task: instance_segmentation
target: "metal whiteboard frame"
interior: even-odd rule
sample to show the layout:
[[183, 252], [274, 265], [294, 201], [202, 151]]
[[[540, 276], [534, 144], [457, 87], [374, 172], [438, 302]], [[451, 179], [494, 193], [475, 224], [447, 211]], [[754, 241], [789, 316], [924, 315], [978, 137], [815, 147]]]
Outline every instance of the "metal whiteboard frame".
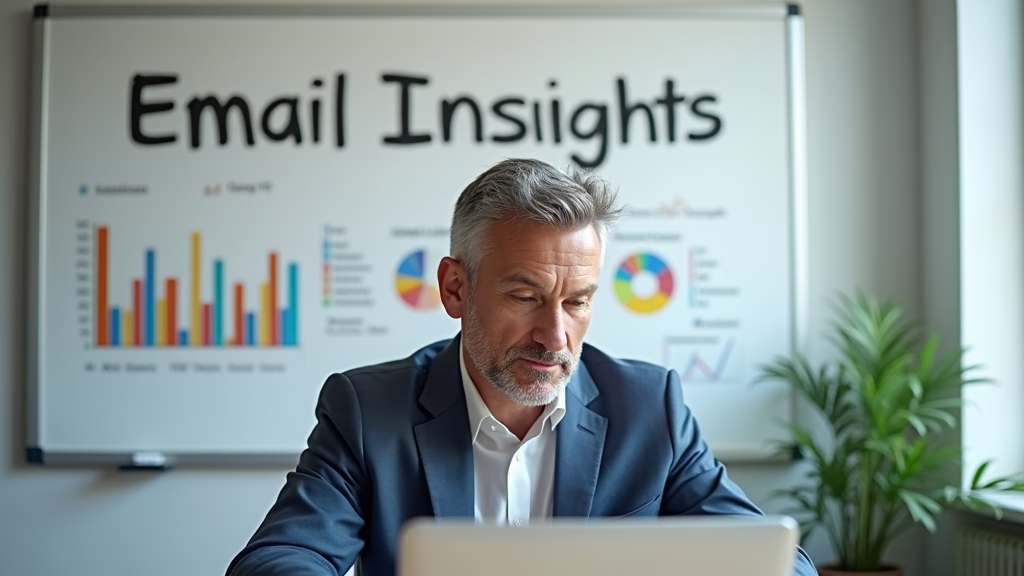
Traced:
[[[42, 200], [47, 188], [48, 87], [50, 18], [94, 18], [184, 16], [207, 17], [306, 17], [310, 16], [363, 17], [455, 17], [606, 18], [625, 17], [726, 18], [738, 20], [785, 20], [789, 143], [788, 147], [791, 279], [791, 352], [806, 351], [808, 318], [808, 204], [804, 22], [799, 5], [782, 3], [775, 5], [760, 4], [661, 6], [392, 6], [353, 5], [323, 6], [164, 5], [160, 6], [60, 5], [37, 4], [34, 8], [30, 115], [32, 124], [29, 145], [30, 167], [28, 297], [26, 427], [26, 462], [62, 466], [116, 466], [122, 469], [167, 470], [177, 465], [212, 467], [258, 466], [295, 466], [299, 453], [186, 453], [138, 452], [132, 453], [47, 451], [39, 445], [44, 415], [40, 414], [40, 386], [46, 368], [41, 363], [42, 335], [45, 313], [39, 291], [45, 283], [45, 268], [40, 265], [40, 255], [46, 253], [45, 204]], [[725, 448], [716, 448], [716, 458], [727, 463], [787, 462], [791, 459], [766, 450], [734, 449]], [[795, 420], [797, 408], [796, 398], [791, 394], [790, 416]]]

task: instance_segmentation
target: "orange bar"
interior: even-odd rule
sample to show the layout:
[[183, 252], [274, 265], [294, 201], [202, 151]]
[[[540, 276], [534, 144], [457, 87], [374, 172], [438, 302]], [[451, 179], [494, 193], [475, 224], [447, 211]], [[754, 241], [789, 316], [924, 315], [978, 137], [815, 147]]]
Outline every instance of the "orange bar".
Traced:
[[109, 346], [108, 278], [108, 228], [100, 225], [97, 229], [96, 264], [96, 308], [95, 312], [96, 318], [96, 346]]
[[277, 263], [278, 257], [275, 252], [270, 252], [269, 259], [270, 272], [269, 277], [269, 307], [268, 312], [270, 316], [269, 341], [269, 345], [280, 345], [279, 332], [280, 315], [278, 309], [278, 282]]
[[244, 316], [243, 303], [244, 294], [242, 283], [236, 283], [234, 293], [234, 307], [235, 329], [235, 343], [240, 346], [245, 345]]
[[[132, 344], [142, 346], [144, 341], [141, 328], [141, 323], [143, 315], [142, 302], [142, 282], [138, 279], [133, 280], [132, 297], [132, 307], [133, 329], [132, 333], [133, 337]], [[126, 337], [125, 342], [130, 341]]]
[[177, 332], [177, 306], [177, 280], [173, 278], [166, 279], [167, 304], [166, 305], [166, 345], [173, 346], [179, 345], [179, 340]]

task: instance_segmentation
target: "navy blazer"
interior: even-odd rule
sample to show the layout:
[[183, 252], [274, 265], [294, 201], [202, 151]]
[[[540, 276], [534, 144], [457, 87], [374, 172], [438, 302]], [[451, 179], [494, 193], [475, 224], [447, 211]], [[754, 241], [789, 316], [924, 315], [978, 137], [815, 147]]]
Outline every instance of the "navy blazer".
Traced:
[[[260, 528], [228, 567], [229, 576], [343, 575], [359, 557], [362, 575], [390, 576], [394, 573], [398, 532], [405, 520], [420, 516], [473, 518], [475, 492], [470, 428], [459, 363], [459, 337], [423, 348], [409, 358], [332, 375], [323, 386], [316, 412], [318, 421], [298, 462]], [[566, 412], [558, 426], [552, 514], [557, 517], [608, 517], [698, 514], [762, 514], [726, 475], [725, 468], [711, 455], [688, 408], [684, 405], [677, 373], [648, 363], [614, 359], [584, 344], [580, 366], [566, 388]], [[803, 551], [798, 551], [796, 573], [809, 576], [816, 573]]]

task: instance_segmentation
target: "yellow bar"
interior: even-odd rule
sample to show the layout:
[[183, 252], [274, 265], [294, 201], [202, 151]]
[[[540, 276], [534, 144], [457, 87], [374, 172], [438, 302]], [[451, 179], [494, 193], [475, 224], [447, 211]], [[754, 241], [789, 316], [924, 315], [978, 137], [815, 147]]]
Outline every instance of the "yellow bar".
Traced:
[[123, 332], [122, 345], [127, 347], [135, 345], [133, 330], [134, 325], [133, 322], [133, 315], [131, 310], [125, 310], [123, 316], [123, 327], [122, 334]]
[[157, 318], [156, 320], [157, 326], [156, 342], [157, 346], [166, 346], [166, 299], [159, 299], [158, 303]]
[[190, 342], [192, 346], [200, 346], [202, 335], [202, 306], [200, 300], [200, 266], [201, 244], [201, 236], [199, 232], [192, 232], [192, 238], [191, 285], [191, 312], [192, 322], [190, 332]]
[[269, 345], [270, 341], [269, 335], [270, 329], [270, 303], [269, 284], [263, 283], [261, 286], [261, 303], [260, 320], [260, 344], [264, 346]]

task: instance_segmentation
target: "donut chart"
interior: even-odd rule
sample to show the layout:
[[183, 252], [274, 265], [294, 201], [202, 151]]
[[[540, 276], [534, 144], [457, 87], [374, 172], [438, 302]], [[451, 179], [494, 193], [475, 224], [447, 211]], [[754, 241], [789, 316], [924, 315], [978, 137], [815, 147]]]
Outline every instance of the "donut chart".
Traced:
[[[670, 301], [674, 288], [674, 278], [670, 268], [662, 259], [650, 253], [639, 252], [631, 255], [622, 261], [615, 275], [614, 290], [618, 299], [625, 307], [634, 312], [646, 314], [656, 312], [662, 308]], [[657, 288], [650, 296], [640, 296], [634, 290], [634, 280], [645, 272], [654, 276], [657, 283]]]
[[433, 283], [432, 275], [427, 273], [427, 250], [419, 249], [408, 254], [401, 260], [398, 266], [395, 279], [395, 285], [396, 291], [401, 300], [411, 308], [424, 311], [433, 309], [440, 305], [440, 299], [438, 287]]

